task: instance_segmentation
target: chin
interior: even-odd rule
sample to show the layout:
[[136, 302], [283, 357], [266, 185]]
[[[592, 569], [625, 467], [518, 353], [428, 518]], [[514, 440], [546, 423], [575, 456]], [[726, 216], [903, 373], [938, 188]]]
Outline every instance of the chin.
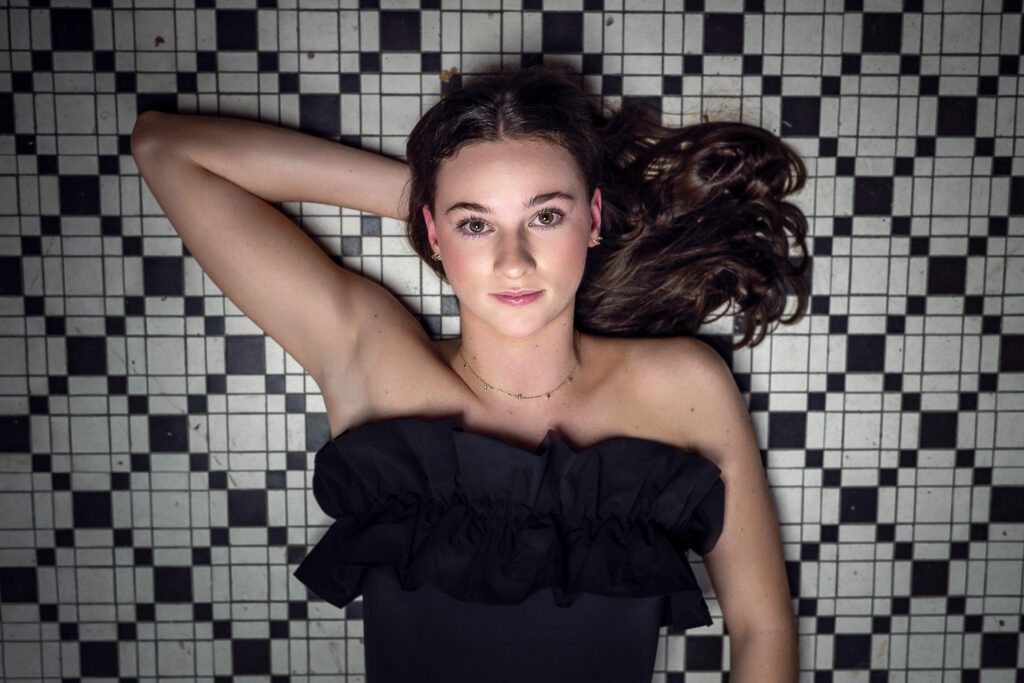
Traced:
[[[521, 339], [526, 339], [532, 337], [543, 329], [547, 322], [526, 324], [512, 324], [507, 320], [495, 320], [493, 326], [504, 335], [512, 338]], [[526, 321], [521, 322], [526, 323]]]
[[533, 314], [525, 314], [512, 308], [512, 311], [503, 315], [500, 312], [496, 315], [489, 316], [489, 321], [493, 327], [504, 335], [513, 338], [524, 339], [532, 337], [553, 324], [557, 324], [564, 311], [540, 310]]
[[557, 314], [553, 314], [549, 311], [537, 308], [532, 311], [524, 310], [530, 307], [510, 307], [498, 301], [481, 311], [474, 311], [477, 317], [504, 336], [515, 338], [528, 338], [534, 335], [550, 323]]

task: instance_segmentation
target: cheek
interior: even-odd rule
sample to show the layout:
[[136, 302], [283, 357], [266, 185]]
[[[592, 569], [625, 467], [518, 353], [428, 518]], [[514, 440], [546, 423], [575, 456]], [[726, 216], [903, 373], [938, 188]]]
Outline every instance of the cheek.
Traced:
[[572, 239], [563, 241], [558, 250], [557, 255], [558, 260], [566, 266], [572, 265], [577, 267], [582, 268], [586, 261], [587, 253], [587, 246], [582, 239]]
[[454, 288], [466, 283], [473, 284], [486, 274], [488, 262], [459, 243], [463, 240], [457, 237], [451, 237], [448, 245], [443, 253], [443, 263], [447, 277]]

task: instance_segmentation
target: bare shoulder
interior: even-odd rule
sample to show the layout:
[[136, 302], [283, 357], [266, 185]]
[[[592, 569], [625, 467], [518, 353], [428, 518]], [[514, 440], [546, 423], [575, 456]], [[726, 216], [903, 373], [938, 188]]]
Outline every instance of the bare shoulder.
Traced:
[[674, 373], [695, 371], [701, 368], [712, 371], [728, 368], [721, 356], [705, 342], [696, 337], [677, 337], [639, 338], [627, 339], [634, 362], [641, 368], [658, 374], [666, 371]]
[[629, 356], [637, 402], [642, 405], [651, 417], [653, 430], [681, 447], [694, 449], [722, 468], [731, 443], [741, 434], [746, 442], [753, 431], [746, 405], [725, 360], [707, 343], [693, 337], [629, 339]]

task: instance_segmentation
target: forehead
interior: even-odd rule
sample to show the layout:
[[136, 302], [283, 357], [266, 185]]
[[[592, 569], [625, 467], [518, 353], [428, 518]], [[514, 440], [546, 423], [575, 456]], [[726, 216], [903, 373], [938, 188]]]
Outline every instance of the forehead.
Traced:
[[523, 183], [561, 179], [566, 183], [583, 183], [575, 159], [563, 147], [544, 141], [506, 140], [499, 142], [477, 142], [464, 145], [456, 154], [441, 163], [438, 174], [438, 193], [464, 192], [473, 190], [488, 191], [521, 187]]

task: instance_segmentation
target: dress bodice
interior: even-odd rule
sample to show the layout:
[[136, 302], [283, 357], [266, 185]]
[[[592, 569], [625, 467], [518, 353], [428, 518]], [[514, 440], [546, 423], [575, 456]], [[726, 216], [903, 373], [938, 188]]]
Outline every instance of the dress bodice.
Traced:
[[[312, 492], [323, 511], [335, 520], [293, 573], [309, 590], [339, 608], [363, 594], [368, 675], [383, 671], [402, 648], [413, 678], [431, 665], [452, 666], [474, 667], [472, 645], [491, 644], [473, 651], [487, 653], [489, 681], [501, 670], [538, 665], [522, 650], [566, 652], [581, 646], [580, 654], [555, 667], [564, 674], [578, 661], [580, 678], [609, 669], [627, 644], [633, 673], [652, 664], [657, 631], [662, 624], [679, 630], [713, 623], [687, 557], [688, 549], [702, 555], [712, 550], [721, 532], [724, 513], [724, 486], [717, 466], [695, 452], [643, 437], [610, 437], [576, 453], [551, 429], [533, 453], [488, 436], [465, 431], [457, 417], [428, 420], [409, 417], [368, 423], [332, 438], [316, 454]], [[406, 680], [394, 670], [381, 680]], [[544, 680], [533, 668], [530, 680]], [[604, 657], [593, 647], [604, 642]], [[634, 680], [623, 671], [617, 680]]]

